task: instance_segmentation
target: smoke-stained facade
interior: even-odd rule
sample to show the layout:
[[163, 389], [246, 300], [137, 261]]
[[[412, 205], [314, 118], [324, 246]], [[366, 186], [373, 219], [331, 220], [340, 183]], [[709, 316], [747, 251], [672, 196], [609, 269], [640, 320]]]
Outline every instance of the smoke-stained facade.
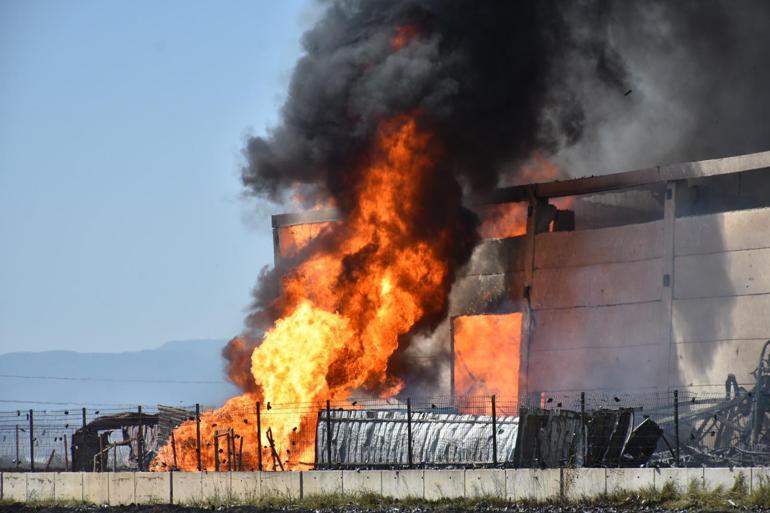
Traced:
[[[540, 221], [525, 220], [525, 235], [481, 241], [467, 265], [462, 268], [450, 294], [449, 320], [438, 327], [430, 340], [417, 341], [416, 348], [428, 366], [439, 367], [434, 380], [414, 378], [410, 393], [462, 394], [512, 396], [503, 390], [518, 389], [518, 399], [538, 404], [542, 393], [619, 392], [657, 391], [690, 386], [721, 391], [730, 373], [748, 387], [762, 344], [770, 338], [770, 325], [763, 313], [770, 298], [770, 287], [764, 277], [768, 268], [770, 239], [764, 227], [770, 220], [770, 155], [766, 153], [662, 167], [596, 178], [596, 185], [578, 180], [546, 184], [538, 200]], [[475, 350], [487, 353], [478, 366], [465, 359], [457, 340], [459, 320], [490, 318], [465, 336]], [[500, 351], [515, 352], [516, 372], [518, 381], [496, 389], [487, 389], [488, 383], [511, 378], [510, 372], [493, 372], [488, 382], [484, 371], [490, 360], [505, 362], [512, 354], [500, 355]], [[567, 230], [548, 223], [564, 212], [547, 205], [556, 196], [582, 192], [570, 200], [572, 226]], [[512, 334], [495, 323], [501, 312], [517, 312], [525, 320], [515, 322]], [[487, 200], [524, 198], [525, 188], [500, 189]], [[274, 222], [301, 221], [303, 216], [274, 216]]]

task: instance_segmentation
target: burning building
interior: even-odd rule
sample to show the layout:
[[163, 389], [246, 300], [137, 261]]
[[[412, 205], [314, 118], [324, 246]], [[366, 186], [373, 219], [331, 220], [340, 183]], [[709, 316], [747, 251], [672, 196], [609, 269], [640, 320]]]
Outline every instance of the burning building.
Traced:
[[[451, 396], [494, 395], [536, 405], [548, 394], [598, 390], [667, 390], [675, 386], [720, 384], [728, 372], [743, 375], [768, 333], [762, 314], [768, 291], [762, 273], [767, 245], [761, 229], [745, 237], [743, 226], [764, 226], [768, 219], [767, 152], [569, 181], [579, 145], [609, 152], [598, 134], [633, 109], [641, 116], [649, 114], [642, 93], [635, 93], [616, 35], [626, 20], [644, 20], [636, 41], [655, 41], [646, 32], [662, 25], [686, 41], [703, 26], [723, 26], [724, 11], [656, 4], [651, 16], [645, 2], [624, 4], [539, 2], [473, 2], [414, 0], [401, 2], [332, 2], [303, 40], [304, 54], [296, 65], [279, 123], [265, 135], [249, 138], [241, 178], [247, 192], [282, 204], [294, 198], [308, 213], [273, 216], [275, 267], [262, 273], [244, 331], [225, 348], [228, 375], [244, 392], [217, 410], [203, 414], [199, 427], [186, 422], [175, 431], [180, 469], [214, 468], [219, 460], [216, 445], [196, 462], [196, 440], [238, 439], [245, 468], [258, 468], [266, 455], [291, 469], [313, 464], [318, 413], [325, 401], [355, 409], [357, 397], [400, 398], [440, 394]], [[742, 150], [719, 150], [724, 130], [699, 155], [734, 154]], [[171, 448], [163, 447], [154, 463], [156, 469], [171, 466]], [[250, 425], [261, 406], [267, 443]], [[757, 133], [737, 124], [734, 137], [745, 141]], [[644, 152], [635, 140], [612, 152]], [[691, 45], [683, 61], [700, 56], [701, 45]], [[667, 143], [686, 143], [676, 128]], [[666, 162], [677, 161], [662, 149], [657, 155]], [[636, 76], [643, 88], [655, 81]]]
[[[450, 292], [448, 321], [434, 333], [437, 345], [421, 344], [422, 355], [444, 367], [443, 379], [432, 392], [465, 395], [499, 395], [536, 403], [542, 393], [602, 390], [613, 391], [667, 390], [685, 386], [722, 386], [728, 374], [736, 374], [740, 382], [749, 382], [762, 346], [770, 336], [763, 314], [768, 289], [762, 285], [766, 265], [764, 252], [770, 241], [762, 227], [770, 225], [770, 152], [666, 166], [609, 175], [499, 189], [486, 197], [469, 199], [481, 213], [493, 206], [486, 238], [477, 245]], [[273, 216], [276, 259], [291, 258], [291, 249], [308, 243], [321, 228], [341, 219], [335, 210]], [[561, 210], [550, 203], [555, 199], [570, 208]], [[505, 208], [511, 213], [507, 218], [498, 214]]]

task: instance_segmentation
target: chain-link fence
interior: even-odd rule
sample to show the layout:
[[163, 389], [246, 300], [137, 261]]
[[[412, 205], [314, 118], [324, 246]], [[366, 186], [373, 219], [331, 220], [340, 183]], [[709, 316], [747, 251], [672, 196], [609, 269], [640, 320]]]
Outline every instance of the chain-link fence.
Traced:
[[693, 387], [675, 391], [605, 392], [553, 391], [532, 395], [522, 402], [510, 397], [424, 397], [389, 399], [357, 399], [287, 404], [262, 403], [244, 398], [220, 408], [146, 406], [142, 407], [87, 407], [55, 410], [23, 410], [0, 412], [0, 468], [7, 470], [73, 470], [102, 471], [132, 469], [173, 470], [261, 470], [472, 467], [694, 465], [762, 465], [770, 463], [766, 423], [767, 395], [755, 390]]

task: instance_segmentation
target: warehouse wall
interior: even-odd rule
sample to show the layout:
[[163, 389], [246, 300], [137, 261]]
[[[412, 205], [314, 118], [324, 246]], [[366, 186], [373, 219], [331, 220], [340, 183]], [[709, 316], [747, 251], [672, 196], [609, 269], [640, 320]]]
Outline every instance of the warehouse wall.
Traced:
[[681, 383], [698, 385], [723, 382], [728, 373], [735, 373], [739, 383], [753, 382], [750, 372], [756, 368], [762, 345], [770, 338], [770, 208], [756, 209], [682, 218], [676, 219], [675, 236], [674, 285], [671, 367]]
[[531, 293], [532, 333], [529, 351], [528, 390], [588, 390], [607, 387], [648, 387], [656, 382], [658, 356], [665, 334], [660, 325], [665, 322], [661, 295], [662, 287], [663, 221], [584, 231], [543, 233], [535, 236], [534, 265]]
[[[583, 231], [536, 234], [531, 296], [532, 329], [528, 357], [528, 390], [533, 391], [566, 390], [665, 388], [678, 386], [723, 384], [728, 374], [735, 373], [739, 383], [753, 383], [750, 372], [756, 367], [761, 348], [770, 333], [770, 209], [765, 208], [669, 219], [673, 229], [667, 232], [663, 221]], [[667, 236], [673, 249], [667, 254]]]

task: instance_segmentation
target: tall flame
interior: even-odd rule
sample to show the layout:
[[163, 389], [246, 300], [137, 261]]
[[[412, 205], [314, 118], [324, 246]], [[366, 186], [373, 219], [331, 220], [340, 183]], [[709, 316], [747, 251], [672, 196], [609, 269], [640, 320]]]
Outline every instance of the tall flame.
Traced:
[[[260, 449], [252, 421], [255, 401], [274, 404], [320, 404], [325, 400], [345, 400], [358, 388], [389, 396], [396, 394], [403, 385], [388, 373], [388, 361], [398, 347], [399, 337], [409, 332], [422, 318], [443, 312], [451, 278], [448, 257], [453, 239], [450, 226], [428, 233], [411, 221], [422, 216], [426, 195], [431, 193], [432, 179], [436, 177], [435, 148], [431, 136], [419, 129], [414, 116], [402, 116], [380, 123], [372, 152], [354, 188], [353, 206], [344, 222], [331, 225], [322, 234], [328, 239], [315, 247], [312, 254], [284, 277], [280, 308], [284, 312], [251, 355], [251, 372], [260, 392], [232, 398], [221, 409], [204, 414], [201, 427], [206, 449], [202, 458], [205, 469], [214, 469], [214, 454], [210, 447], [216, 429], [220, 433], [232, 428], [240, 445], [243, 440], [242, 460], [244, 468], [254, 468], [260, 451], [265, 458], [274, 452], [266, 452], [264, 433], [269, 427], [280, 459], [293, 469], [313, 460], [311, 440], [318, 408], [288, 408], [280, 414], [266, 412], [263, 419], [263, 443]], [[175, 431], [177, 468], [195, 470], [195, 424], [188, 421]], [[169, 444], [161, 449], [152, 465], [157, 471], [173, 466], [173, 449]]]

